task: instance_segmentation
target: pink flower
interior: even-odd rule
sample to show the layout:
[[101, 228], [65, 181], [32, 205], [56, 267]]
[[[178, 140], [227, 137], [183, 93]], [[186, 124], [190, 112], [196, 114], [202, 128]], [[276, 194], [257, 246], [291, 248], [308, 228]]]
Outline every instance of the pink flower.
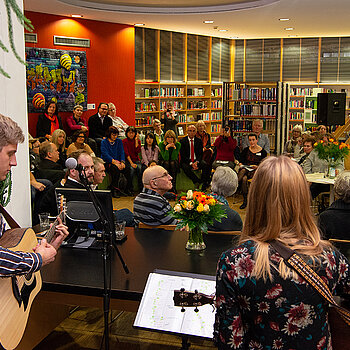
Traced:
[[245, 277], [245, 278], [250, 276], [254, 266], [254, 263], [250, 255], [249, 255], [245, 257], [239, 258], [236, 264], [239, 277]]
[[298, 333], [299, 332], [299, 328], [298, 326], [291, 323], [287, 323], [285, 327], [282, 330], [289, 335], [294, 335]]
[[248, 298], [244, 296], [239, 296], [238, 295], [237, 300], [239, 304], [242, 309], [250, 310], [250, 298]]
[[292, 307], [286, 315], [288, 318], [288, 323], [294, 324], [295, 325], [301, 328], [304, 328], [309, 325], [313, 323], [312, 316], [313, 318], [314, 314], [312, 306], [308, 305], [305, 304], [301, 302], [300, 305], [292, 306]]
[[340, 260], [339, 269], [340, 278], [344, 278], [346, 274], [348, 267], [348, 266], [344, 260], [342, 260], [344, 259]]
[[317, 350], [321, 350], [325, 348], [324, 347], [326, 344], [326, 338], [325, 336], [321, 338], [317, 345]]

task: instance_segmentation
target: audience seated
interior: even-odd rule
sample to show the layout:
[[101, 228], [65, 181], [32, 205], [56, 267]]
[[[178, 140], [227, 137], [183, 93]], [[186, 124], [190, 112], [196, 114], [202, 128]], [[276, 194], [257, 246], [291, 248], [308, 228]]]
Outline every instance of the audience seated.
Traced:
[[236, 166], [235, 158], [235, 154], [237, 154], [238, 150], [237, 144], [237, 140], [233, 139], [231, 135], [229, 126], [225, 126], [222, 130], [222, 135], [219, 135], [215, 140], [214, 145], [217, 151], [216, 158], [213, 164], [213, 168], [215, 169], [220, 166], [225, 166], [229, 167], [234, 170]]
[[325, 239], [331, 239], [329, 238], [337, 239], [350, 240], [350, 171], [344, 171], [337, 176], [334, 185], [334, 189], [337, 200], [332, 203], [325, 211], [320, 214], [319, 219], [319, 227], [322, 232]]
[[179, 120], [179, 115], [175, 110], [172, 104], [168, 103], [167, 104], [167, 108], [161, 118], [161, 122], [164, 126], [163, 128], [165, 133], [167, 130], [172, 130], [177, 136], [177, 130], [176, 125], [178, 124]]
[[[38, 212], [50, 212], [51, 216], [56, 216], [58, 213], [56, 202], [55, 188], [62, 187], [83, 189], [85, 188], [83, 184], [80, 179], [79, 171], [75, 169], [68, 169], [65, 178], [61, 181], [56, 182], [43, 198], [41, 202], [40, 211]], [[83, 151], [76, 151], [71, 154], [70, 157], [76, 159], [78, 164], [82, 166], [88, 183], [93, 184], [94, 178], [94, 165], [92, 157], [87, 153]]]
[[65, 163], [67, 158], [66, 139], [66, 133], [61, 129], [56, 129], [52, 134], [51, 142], [55, 144], [58, 150], [59, 154], [59, 159], [57, 163], [61, 164], [62, 169], [65, 168]]
[[[86, 121], [83, 117], [83, 107], [80, 105], [76, 105], [73, 109], [73, 114], [67, 117], [67, 134], [70, 138], [75, 132], [83, 132], [86, 136], [89, 130]], [[97, 147], [96, 141], [92, 138], [86, 138], [86, 142], [91, 148], [94, 153], [96, 153]], [[74, 142], [70, 139], [69, 137], [70, 142]]]
[[41, 137], [45, 137], [47, 140], [51, 140], [51, 136], [53, 132], [57, 129], [63, 129], [61, 119], [58, 115], [58, 110], [57, 105], [54, 101], [50, 101], [46, 106], [43, 114], [39, 115], [38, 120], [36, 127], [36, 136], [37, 138]]
[[[130, 181], [130, 173], [129, 168], [126, 167], [125, 162], [125, 155], [124, 151], [123, 142], [118, 137], [118, 130], [115, 126], [110, 126], [107, 132], [107, 137], [101, 143], [101, 150], [102, 158], [106, 163], [107, 170], [111, 176], [111, 183], [110, 187], [112, 191], [112, 195], [117, 198], [121, 195], [125, 195], [125, 193], [130, 193], [129, 189]], [[121, 181], [122, 177], [126, 178], [126, 181]], [[124, 182], [128, 181], [128, 185], [129, 186]]]
[[168, 130], [165, 134], [164, 141], [160, 142], [159, 147], [160, 153], [161, 165], [168, 171], [172, 178], [172, 192], [176, 193], [176, 177], [178, 170], [179, 164], [178, 162], [181, 146], [180, 142], [178, 142], [175, 134], [172, 130]]
[[155, 136], [158, 146], [160, 142], [164, 140], [164, 133], [161, 127], [161, 121], [158, 119], [154, 119], [152, 124], [153, 126], [153, 132]]
[[255, 171], [262, 160], [267, 156], [267, 152], [262, 147], [258, 145], [258, 138], [256, 134], [249, 134], [248, 138], [250, 146], [245, 148], [242, 152], [240, 156], [240, 169], [238, 173], [238, 177], [242, 192], [243, 196], [243, 202], [239, 209], [243, 209], [247, 207], [248, 186], [248, 180], [253, 178]]
[[108, 105], [108, 114], [112, 120], [112, 125], [118, 129], [118, 136], [120, 139], [124, 139], [126, 136], [125, 137], [125, 132], [128, 126], [128, 124], [124, 122], [124, 120], [116, 114], [116, 109], [115, 105], [111, 102], [109, 102]]
[[204, 121], [199, 119], [196, 125], [197, 131], [196, 137], [200, 139], [202, 141], [203, 149], [203, 157], [202, 159], [207, 163], [211, 165], [213, 161], [213, 150], [211, 147], [211, 140], [210, 136], [206, 131], [206, 125]]
[[112, 119], [107, 115], [108, 111], [108, 104], [101, 102], [98, 107], [98, 112], [90, 117], [88, 121], [89, 132], [89, 136], [95, 140], [97, 144], [96, 155], [100, 155], [101, 143], [102, 139], [105, 138], [108, 129], [112, 124]]
[[301, 155], [300, 160], [299, 158], [298, 163], [303, 169], [304, 173], [306, 173], [304, 167], [306, 163], [305, 161], [309, 156], [314, 147], [315, 140], [312, 136], [308, 135], [303, 138], [304, 139], [303, 144], [303, 152]]
[[154, 134], [150, 132], [146, 134], [145, 138], [145, 142], [144, 146], [141, 147], [141, 154], [142, 172], [153, 163], [158, 164], [159, 154], [159, 148]]
[[142, 180], [144, 187], [141, 193], [134, 199], [134, 215], [136, 223], [142, 222], [148, 225], [156, 226], [159, 225], [173, 225], [177, 223], [176, 219], [170, 216], [169, 212], [171, 207], [167, 199], [162, 196], [173, 187], [172, 186], [171, 177], [163, 167], [157, 165], [148, 168], [144, 171]]
[[122, 140], [124, 148], [125, 155], [126, 161], [126, 166], [128, 169], [129, 174], [127, 180], [128, 178], [128, 189], [133, 193], [133, 185], [132, 180], [135, 173], [136, 173], [139, 190], [140, 192], [142, 189], [142, 175], [141, 162], [139, 156], [140, 151], [141, 153], [141, 143], [138, 134], [134, 126], [129, 126], [126, 131], [126, 138]]
[[212, 226], [209, 227], [209, 230], [214, 231], [241, 231], [243, 225], [242, 220], [238, 213], [229, 207], [228, 202], [225, 197], [231, 196], [236, 192], [238, 185], [238, 179], [237, 175], [231, 168], [227, 167], [218, 167], [215, 172], [212, 179], [211, 186], [212, 196], [218, 200], [218, 202], [222, 204], [225, 211], [227, 215], [227, 218], [222, 218], [221, 223], [215, 220]]
[[[200, 139], [196, 137], [197, 130], [194, 125], [189, 125], [187, 128], [187, 137], [182, 138], [180, 142], [181, 143], [180, 154], [181, 159], [180, 164], [184, 171], [187, 177], [189, 177], [195, 185], [201, 183], [202, 183], [202, 190], [206, 191], [204, 190], [209, 186], [211, 171], [211, 166], [202, 159], [203, 155], [203, 147], [202, 143]], [[194, 172], [194, 171], [199, 169], [203, 171], [200, 180]]]
[[69, 146], [67, 150], [67, 156], [70, 157], [70, 154], [79, 150], [83, 150], [87, 153], [93, 157], [95, 154], [89, 145], [85, 142], [87, 138], [85, 132], [77, 130], [72, 136], [71, 138], [72, 142]]
[[[98, 188], [98, 184], [99, 186], [103, 181], [104, 177], [106, 176], [105, 171], [104, 160], [98, 157], [93, 157], [94, 169], [94, 181], [92, 187], [94, 189]], [[129, 209], [123, 208], [124, 209], [114, 210], [114, 215], [116, 220], [119, 221], [125, 221], [127, 227], [133, 227], [135, 224], [134, 219], [134, 215]]]
[[54, 143], [48, 141], [44, 141], [40, 146], [39, 151], [41, 160], [40, 161], [37, 172], [34, 174], [36, 178], [44, 179], [48, 179], [53, 183], [55, 183], [63, 178], [65, 174], [62, 167], [58, 162], [59, 158], [59, 153], [57, 147]]
[[[270, 142], [267, 134], [263, 134], [262, 132], [263, 128], [263, 121], [260, 119], [254, 119], [252, 123], [252, 133], [256, 134], [258, 139], [258, 145], [263, 148], [266, 152], [268, 155], [270, 152]], [[248, 137], [250, 136], [247, 136], [243, 138], [242, 149], [249, 147], [249, 142]]]
[[295, 125], [292, 130], [292, 138], [285, 143], [283, 154], [290, 157], [297, 158], [299, 157], [301, 147], [299, 141], [298, 143], [298, 138], [300, 138], [301, 137], [302, 127], [301, 125]]
[[40, 157], [39, 152], [40, 142], [39, 140], [35, 138], [36, 139], [30, 139], [29, 142], [29, 153], [30, 167], [30, 171], [34, 174], [36, 174], [37, 171], [39, 166], [40, 161]]
[[322, 140], [323, 136], [325, 136], [327, 132], [327, 128], [326, 126], [321, 124], [321, 125], [318, 126], [316, 130], [317, 130], [317, 131], [320, 135], [322, 137], [320, 137]]

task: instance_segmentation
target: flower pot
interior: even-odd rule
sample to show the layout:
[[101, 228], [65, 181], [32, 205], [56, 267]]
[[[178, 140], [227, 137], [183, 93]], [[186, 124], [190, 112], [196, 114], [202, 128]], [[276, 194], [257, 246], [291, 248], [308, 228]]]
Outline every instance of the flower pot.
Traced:
[[189, 231], [189, 238], [186, 244], [186, 249], [189, 250], [203, 250], [207, 247], [206, 246], [203, 240], [203, 233], [201, 229], [197, 227], [195, 227]]

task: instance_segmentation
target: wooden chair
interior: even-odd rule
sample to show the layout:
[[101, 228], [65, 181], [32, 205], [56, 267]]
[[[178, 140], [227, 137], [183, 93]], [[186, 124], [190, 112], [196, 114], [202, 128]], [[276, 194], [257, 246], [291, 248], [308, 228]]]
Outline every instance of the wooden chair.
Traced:
[[139, 222], [138, 227], [144, 229], [157, 229], [170, 230], [174, 230], [176, 229], [176, 225], [148, 225], [141, 222]]

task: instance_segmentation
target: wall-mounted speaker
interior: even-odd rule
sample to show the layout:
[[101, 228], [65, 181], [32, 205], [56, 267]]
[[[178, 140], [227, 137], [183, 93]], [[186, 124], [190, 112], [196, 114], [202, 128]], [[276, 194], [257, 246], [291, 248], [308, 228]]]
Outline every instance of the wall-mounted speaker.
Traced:
[[318, 93], [317, 98], [317, 124], [322, 124], [327, 126], [334, 125], [345, 125], [345, 111], [346, 97], [346, 93]]

